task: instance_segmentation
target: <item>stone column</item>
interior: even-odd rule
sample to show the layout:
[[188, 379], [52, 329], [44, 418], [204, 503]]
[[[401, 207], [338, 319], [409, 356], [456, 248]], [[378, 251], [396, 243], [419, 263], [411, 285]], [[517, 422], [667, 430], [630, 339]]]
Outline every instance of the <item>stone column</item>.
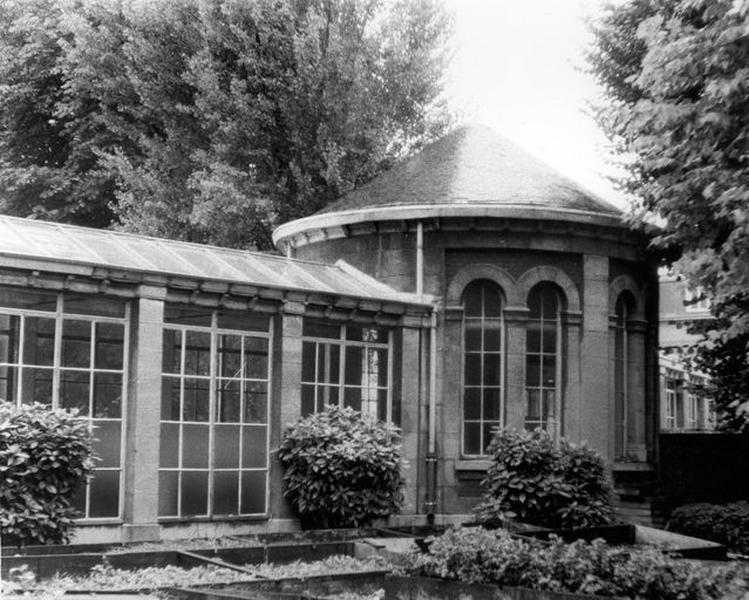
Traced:
[[138, 288], [138, 298], [134, 301], [130, 332], [126, 437], [126, 447], [124, 460], [125, 478], [125, 488], [122, 536], [123, 542], [159, 540], [160, 531], [158, 524], [160, 419], [161, 415], [161, 374], [162, 368], [164, 303], [167, 288], [143, 285]]
[[280, 443], [283, 432], [287, 426], [297, 421], [301, 416], [302, 327], [305, 305], [300, 302], [285, 301], [276, 319], [273, 355], [273, 378], [270, 401], [271, 411], [270, 433], [269, 480], [270, 492], [269, 497], [271, 517], [289, 519], [295, 516], [293, 510], [283, 497], [282, 469], [276, 452], [272, 452]]
[[646, 385], [646, 340], [647, 322], [640, 320], [630, 320], [627, 326], [628, 354], [628, 362], [625, 375], [627, 384], [627, 452], [628, 458], [643, 462], [647, 460], [646, 425], [645, 417]]
[[581, 364], [582, 382], [581, 431], [579, 437], [610, 460], [613, 456], [613, 408], [610, 404], [609, 383], [609, 257], [585, 254], [583, 258], [583, 311]]
[[406, 515], [420, 514], [424, 482], [424, 455], [419, 451], [425, 440], [426, 431], [422, 431], [422, 421], [420, 417], [420, 410], [423, 405], [424, 395], [424, 388], [421, 376], [421, 328], [423, 324], [421, 318], [404, 316], [400, 323], [400, 343], [395, 355], [399, 363], [400, 380], [393, 379], [394, 386], [400, 386], [402, 442], [402, 450], [404, 462], [403, 471], [405, 485], [404, 490], [404, 502], [400, 513]]
[[512, 428], [521, 429], [525, 428], [525, 420], [527, 409], [525, 391], [525, 371], [526, 331], [529, 308], [521, 306], [507, 306], [504, 311], [504, 316], [506, 332], [505, 341], [506, 370], [505, 379], [505, 425]]

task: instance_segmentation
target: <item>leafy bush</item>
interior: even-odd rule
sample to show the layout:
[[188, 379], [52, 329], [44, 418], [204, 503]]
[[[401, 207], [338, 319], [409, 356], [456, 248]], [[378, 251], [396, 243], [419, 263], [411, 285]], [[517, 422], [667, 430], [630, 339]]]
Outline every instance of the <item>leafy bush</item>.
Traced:
[[735, 551], [744, 554], [749, 554], [749, 503], [744, 501], [721, 505], [702, 503], [685, 505], [674, 510], [671, 514], [668, 527], [676, 532], [721, 543]]
[[458, 580], [470, 583], [493, 583], [504, 586], [516, 586], [548, 591], [669, 600], [701, 600], [724, 597], [735, 572], [731, 568], [701, 571], [685, 561], [671, 558], [654, 549], [634, 551], [630, 549], [608, 547], [601, 539], [589, 543], [582, 541], [566, 544], [554, 535], [550, 543], [516, 537], [501, 529], [491, 531], [481, 528], [456, 528], [432, 540], [429, 552], [415, 557], [411, 568], [415, 574]]
[[475, 510], [478, 519], [487, 522], [514, 519], [545, 527], [556, 528], [594, 526], [609, 523], [613, 515], [610, 503], [611, 489], [603, 459], [594, 451], [584, 446], [578, 447], [563, 440], [556, 446], [548, 434], [540, 429], [530, 432], [505, 429], [497, 431], [489, 447], [492, 462], [482, 483], [483, 501]]
[[40, 404], [17, 407], [5, 401], [0, 401], [0, 509], [0, 532], [4, 543], [17, 545], [62, 543], [67, 542], [75, 512], [71, 505], [71, 498], [77, 487], [86, 480], [93, 467], [91, 435], [85, 421], [64, 410], [52, 410]]
[[394, 426], [363, 417], [360, 413], [349, 408], [340, 408], [330, 405], [322, 412], [308, 416], [289, 428], [279, 449], [279, 457], [284, 469], [285, 495], [296, 509], [306, 527], [355, 527], [370, 523], [373, 519], [388, 516], [399, 509], [401, 477], [400, 470], [401, 452], [399, 431]]

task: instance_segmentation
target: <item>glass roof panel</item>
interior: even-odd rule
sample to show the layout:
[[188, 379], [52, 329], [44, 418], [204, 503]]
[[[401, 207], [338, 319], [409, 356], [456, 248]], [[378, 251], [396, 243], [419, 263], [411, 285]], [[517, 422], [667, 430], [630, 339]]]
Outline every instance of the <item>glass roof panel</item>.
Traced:
[[297, 289], [305, 291], [398, 300], [403, 297], [383, 284], [370, 285], [336, 266], [299, 261], [279, 256], [192, 244], [167, 240], [5, 216], [0, 216], [0, 251], [24, 257], [58, 261], [63, 264], [67, 261], [80, 262], [99, 266], [176, 275], [269, 287]]

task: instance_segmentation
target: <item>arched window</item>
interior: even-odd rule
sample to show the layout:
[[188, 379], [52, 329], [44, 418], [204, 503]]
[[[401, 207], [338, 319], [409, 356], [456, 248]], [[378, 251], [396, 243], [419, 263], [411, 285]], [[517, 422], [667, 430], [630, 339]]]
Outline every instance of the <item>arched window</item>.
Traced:
[[559, 293], [553, 284], [540, 283], [531, 290], [528, 296], [529, 314], [526, 335], [526, 413], [525, 424], [527, 429], [543, 428], [556, 437], [559, 433], [558, 426], [560, 421], [561, 399], [561, 325], [560, 314], [561, 302]]
[[634, 310], [635, 302], [634, 298], [630, 292], [624, 291], [618, 296], [615, 307], [614, 366], [615, 414], [615, 458], [622, 458], [628, 455], [627, 440], [628, 395], [627, 369], [629, 345], [628, 334], [628, 323]]
[[486, 280], [476, 280], [466, 287], [463, 298], [464, 311], [463, 432], [463, 455], [484, 455], [491, 438], [491, 429], [501, 425], [504, 376], [503, 363], [504, 328], [502, 315], [503, 299], [500, 288], [493, 282]]

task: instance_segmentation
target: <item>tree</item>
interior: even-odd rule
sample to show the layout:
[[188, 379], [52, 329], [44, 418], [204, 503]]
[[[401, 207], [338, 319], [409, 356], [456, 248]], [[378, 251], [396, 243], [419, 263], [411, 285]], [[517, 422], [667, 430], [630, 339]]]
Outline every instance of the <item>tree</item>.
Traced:
[[[749, 184], [749, 113], [746, 109], [749, 92], [749, 0], [637, 0], [631, 3], [609, 6], [603, 18], [593, 26], [595, 42], [588, 58], [591, 69], [603, 86], [608, 105], [596, 108], [598, 123], [626, 156], [629, 175], [623, 184], [638, 198], [633, 222], [641, 224], [656, 216], [662, 226], [653, 243], [677, 258], [674, 267], [692, 288], [701, 287], [711, 300], [714, 319], [703, 328], [704, 338], [696, 349], [695, 361], [713, 376], [714, 394], [729, 423], [745, 422], [749, 406]], [[739, 367], [744, 375], [726, 379]], [[730, 361], [722, 361], [728, 352], [732, 355]], [[742, 388], [729, 387], [743, 381]], [[731, 365], [728, 372], [720, 363]]]
[[[269, 247], [269, 232], [279, 222], [308, 215], [390, 166], [392, 162], [445, 132], [451, 120], [440, 98], [450, 20], [438, 0], [173, 0], [164, 2], [84, 0], [10, 0], [0, 14], [0, 24], [17, 33], [0, 41], [3, 80], [9, 84], [0, 90], [0, 181], [7, 183], [0, 196], [3, 211], [101, 226], [110, 222], [131, 231], [237, 247]], [[44, 152], [51, 143], [58, 149], [53, 162]], [[32, 150], [20, 154], [15, 147], [25, 142]], [[29, 122], [36, 128], [33, 137], [24, 135]]]

